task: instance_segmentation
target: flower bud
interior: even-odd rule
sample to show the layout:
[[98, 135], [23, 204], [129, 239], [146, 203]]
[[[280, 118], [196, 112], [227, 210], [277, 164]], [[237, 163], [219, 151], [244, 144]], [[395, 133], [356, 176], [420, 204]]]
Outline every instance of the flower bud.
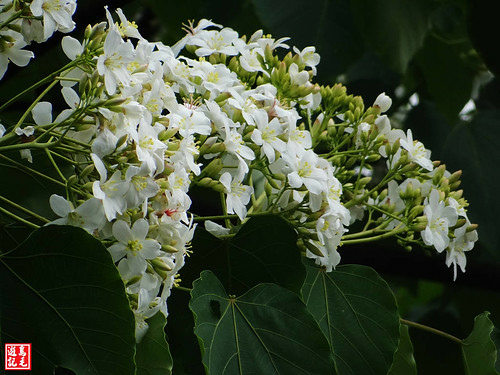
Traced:
[[170, 245], [164, 244], [162, 245], [161, 246], [161, 250], [167, 253], [176, 253], [180, 250]]
[[473, 231], [477, 229], [478, 228], [478, 224], [472, 224], [468, 226], [467, 225], [466, 232], [468, 233]]
[[93, 172], [95, 167], [94, 168], [94, 164], [91, 164], [84, 168], [80, 174], [80, 178], [82, 179], [86, 178], [89, 174]]
[[323, 257], [324, 256], [322, 252], [314, 245], [309, 241], [305, 241], [304, 243], [305, 247], [315, 255], [321, 257]]
[[78, 182], [78, 177], [75, 175], [71, 175], [67, 180], [66, 185], [69, 187], [73, 185]]
[[142, 279], [143, 275], [137, 275], [135, 276], [134, 276], [130, 279], [126, 281], [126, 287], [128, 287], [138, 282]]

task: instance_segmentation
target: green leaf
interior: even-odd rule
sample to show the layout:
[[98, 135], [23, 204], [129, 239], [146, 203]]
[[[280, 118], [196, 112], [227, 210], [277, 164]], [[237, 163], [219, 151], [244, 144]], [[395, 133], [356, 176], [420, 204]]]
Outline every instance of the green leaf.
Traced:
[[423, 44], [428, 29], [428, 9], [425, 1], [418, 2], [410, 0], [381, 0], [377, 1], [365, 0], [351, 1], [352, 9], [359, 29], [367, 45], [375, 50], [380, 56], [391, 68], [400, 73], [404, 73], [409, 63]]
[[304, 374], [334, 374], [334, 364], [325, 338], [297, 294], [274, 284], [259, 284], [240, 297], [229, 296], [216, 276], [211, 271], [204, 271], [194, 285], [190, 307], [195, 317], [195, 332], [199, 338], [203, 356], [203, 361], [208, 374], [281, 374], [285, 375]]
[[192, 244], [193, 252], [181, 274], [183, 280], [195, 280], [201, 272], [209, 267], [217, 276], [231, 294], [241, 294], [259, 283], [266, 282], [271, 282], [299, 293], [305, 276], [305, 271], [301, 261], [300, 252], [296, 245], [296, 234], [294, 230], [288, 223], [278, 216], [252, 217], [239, 231], [233, 239], [221, 240], [210, 234], [202, 228], [197, 228]]
[[494, 326], [490, 319], [488, 317], [490, 313], [488, 312], [484, 312], [476, 317], [474, 321], [474, 326], [470, 335], [463, 341], [462, 350], [466, 375], [494, 375], [499, 374], [495, 369], [496, 354], [496, 349], [491, 337]]
[[330, 343], [339, 375], [350, 374], [386, 374], [393, 361], [393, 357], [398, 345], [399, 335], [399, 314], [394, 297], [387, 283], [372, 269], [366, 266], [354, 265], [339, 266], [336, 270], [328, 273], [322, 268], [315, 266], [312, 261], [306, 260], [306, 267], [307, 275], [302, 291], [306, 305]]
[[136, 350], [137, 375], [170, 375], [172, 370], [173, 363], [168, 344], [166, 341], [164, 330], [166, 322], [165, 316], [161, 313], [157, 313], [146, 321], [149, 326], [147, 333], [137, 345]]
[[400, 325], [400, 339], [398, 347], [394, 355], [394, 360], [388, 375], [417, 375], [417, 371], [416, 364], [413, 354], [413, 346], [409, 334], [407, 325]]
[[52, 374], [56, 366], [67, 368], [78, 374], [133, 374], [135, 370], [134, 358], [135, 346], [135, 320], [125, 293], [124, 285], [107, 249], [97, 240], [80, 228], [53, 225], [41, 228], [33, 233], [20, 247], [0, 257], [0, 296], [1, 342], [18, 342], [32, 343], [33, 357], [33, 374]]

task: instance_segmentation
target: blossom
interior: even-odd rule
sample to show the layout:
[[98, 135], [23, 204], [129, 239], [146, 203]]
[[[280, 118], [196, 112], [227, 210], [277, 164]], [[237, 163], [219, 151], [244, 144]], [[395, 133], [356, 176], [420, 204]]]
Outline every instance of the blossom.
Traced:
[[424, 214], [426, 215], [428, 222], [426, 228], [421, 233], [422, 239], [426, 245], [434, 246], [438, 252], [443, 252], [449, 244], [448, 228], [456, 224], [458, 216], [456, 209], [450, 206], [445, 206], [444, 201], [441, 201], [439, 197], [439, 193], [437, 189], [433, 189], [425, 202]]
[[453, 266], [454, 281], [456, 280], [457, 274], [457, 265], [459, 266], [462, 272], [465, 272], [466, 262], [467, 264], [465, 253], [469, 251], [474, 247], [474, 243], [478, 238], [477, 231], [475, 230], [467, 232], [467, 225], [464, 225], [454, 230], [454, 239], [450, 243], [449, 247], [447, 250], [445, 263], [449, 267]]
[[54, 194], [49, 198], [51, 208], [60, 218], [50, 222], [50, 224], [57, 225], [70, 225], [83, 228], [90, 233], [102, 228], [106, 220], [102, 204], [98, 199], [94, 198], [87, 200], [77, 207], [74, 208], [73, 204], [62, 197]]
[[246, 204], [248, 204], [250, 197], [253, 192], [253, 187], [246, 185], [242, 185], [242, 176], [237, 176], [233, 178], [229, 172], [226, 172], [221, 175], [220, 180], [221, 184], [225, 187], [226, 198], [227, 212], [230, 213], [236, 213], [241, 220], [245, 218], [247, 213]]
[[318, 157], [312, 150], [307, 150], [296, 156], [292, 156], [288, 154], [284, 154], [283, 157], [288, 164], [292, 171], [288, 175], [289, 185], [294, 188], [301, 188], [304, 184], [308, 191], [315, 194], [319, 194], [326, 189], [326, 185], [327, 177], [325, 171], [317, 167]]
[[408, 156], [411, 161], [413, 161], [422, 167], [430, 171], [434, 170], [433, 169], [433, 165], [430, 159], [431, 152], [425, 148], [423, 144], [419, 141], [413, 140], [411, 129], [408, 129], [406, 139], [401, 138], [400, 142], [401, 146], [408, 151]]
[[59, 30], [66, 33], [74, 30], [75, 24], [72, 19], [72, 16], [76, 10], [76, 0], [33, 0], [30, 6], [31, 11], [35, 17], [39, 17], [43, 16], [44, 36], [45, 40], [49, 38], [55, 31]]
[[300, 60], [299, 61], [306, 66], [311, 67], [312, 69], [313, 74], [316, 74], [316, 65], [318, 65], [320, 61], [320, 55], [317, 53], [315, 53], [315, 47], [311, 46], [307, 47], [305, 47], [301, 52], [297, 47], [293, 47], [294, 52], [298, 55]]
[[95, 166], [101, 178], [100, 181], [94, 181], [92, 187], [94, 196], [102, 202], [106, 217], [110, 221], [116, 218], [116, 215], [124, 212], [127, 207], [127, 204], [124, 196], [129, 189], [129, 182], [122, 180], [120, 171], [115, 171], [111, 177], [107, 180], [107, 173], [105, 165], [97, 155], [91, 154]]
[[257, 127], [253, 132], [251, 138], [254, 142], [256, 144], [262, 147], [262, 150], [271, 164], [275, 161], [275, 151], [282, 152], [285, 150], [286, 146], [285, 142], [278, 137], [285, 132], [277, 117], [268, 122], [268, 114], [264, 111], [260, 110], [255, 112], [254, 115]]
[[149, 229], [149, 225], [147, 221], [143, 219], [138, 219], [133, 225], [131, 229], [124, 220], [117, 220], [113, 225], [112, 229], [113, 235], [118, 242], [108, 248], [115, 262], [119, 260], [125, 256], [126, 258], [121, 261], [126, 263], [129, 269], [132, 274], [141, 275], [146, 270], [147, 264], [146, 260], [153, 259], [161, 255], [160, 248], [160, 244], [155, 240], [146, 238]]
[[134, 59], [134, 48], [130, 41], [124, 42], [116, 29], [110, 29], [104, 43], [104, 53], [98, 57], [97, 64], [97, 69], [99, 74], [104, 76], [106, 89], [109, 95], [113, 95], [115, 92], [118, 84], [128, 85], [131, 78], [126, 65]]
[[26, 46], [26, 43], [22, 37], [2, 32], [0, 34], [0, 79], [2, 79], [7, 69], [9, 61], [13, 62], [15, 65], [23, 67], [29, 63], [30, 59], [34, 57], [33, 52], [21, 49]]

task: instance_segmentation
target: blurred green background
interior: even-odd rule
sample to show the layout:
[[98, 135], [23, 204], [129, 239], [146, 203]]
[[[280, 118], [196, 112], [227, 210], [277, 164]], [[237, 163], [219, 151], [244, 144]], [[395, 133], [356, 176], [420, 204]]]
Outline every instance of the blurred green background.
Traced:
[[[152, 41], [159, 39], [170, 46], [183, 36], [182, 23], [207, 18], [248, 36], [260, 28], [276, 37], [292, 37], [288, 44], [301, 48], [314, 45], [321, 56], [316, 82], [323, 84], [343, 83], [350, 94], [361, 95], [368, 106], [383, 91], [394, 99], [389, 114], [397, 127], [412, 129], [414, 136], [432, 150], [432, 159], [444, 161], [451, 172], [462, 168], [464, 194], [470, 203], [469, 218], [479, 225], [479, 242], [468, 256], [467, 272], [453, 282], [452, 270], [445, 267], [443, 254], [437, 255], [416, 248], [409, 254], [392, 241], [342, 249], [343, 262], [371, 265], [390, 283], [398, 300], [402, 317], [435, 327], [464, 339], [472, 328], [474, 316], [489, 310], [495, 326], [500, 327], [500, 285], [499, 216], [500, 210], [498, 165], [500, 160], [500, 51], [499, 47], [500, 33], [491, 2], [484, 0], [309, 0], [177, 1], [163, 0], [107, 1], [110, 10], [121, 7], [129, 19], [136, 21], [143, 36]], [[427, 333], [410, 330], [419, 374], [463, 374], [458, 347], [453, 343]], [[21, 69], [11, 65], [1, 84], [0, 103], [67, 61], [59, 47], [62, 34], [56, 34], [49, 42], [32, 48], [37, 58], [27, 68]], [[187, 304], [180, 301], [187, 296], [174, 293], [169, 302], [170, 315], [167, 333], [171, 336], [186, 335], [183, 345], [171, 347], [176, 363], [174, 374], [196, 374], [201, 372], [198, 350], [194, 341]], [[80, 0], [74, 19], [78, 26], [73, 36], [82, 37], [84, 26], [105, 20], [102, 0]], [[3, 180], [0, 189], [3, 196], [26, 197], [29, 193], [11, 189], [7, 181], [25, 178], [0, 165]], [[47, 191], [42, 188], [25, 203], [44, 214], [48, 208]], [[1, 115], [0, 120], [6, 124], [13, 120], [32, 98], [27, 97]], [[495, 330], [496, 344], [500, 347], [500, 334]], [[27, 179], [24, 185], [33, 188], [35, 182]], [[2, 234], [8, 223], [1, 221]], [[186, 330], [171, 328], [185, 326]]]

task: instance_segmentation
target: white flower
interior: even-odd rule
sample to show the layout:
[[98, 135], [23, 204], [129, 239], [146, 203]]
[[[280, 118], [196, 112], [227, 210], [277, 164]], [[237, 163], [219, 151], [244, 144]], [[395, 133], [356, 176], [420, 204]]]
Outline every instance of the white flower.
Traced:
[[53, 221], [49, 224], [62, 225], [70, 225], [83, 228], [88, 232], [92, 234], [94, 231], [102, 228], [106, 220], [102, 204], [97, 198], [91, 198], [80, 205], [75, 209], [72, 204], [62, 197], [54, 194], [52, 194], [49, 201], [51, 208], [60, 218]]
[[127, 209], [127, 203], [124, 196], [129, 189], [129, 182], [122, 180], [120, 171], [116, 171], [108, 181], [107, 178], [107, 173], [105, 165], [97, 155], [91, 154], [95, 166], [100, 175], [101, 179], [100, 181], [94, 181], [93, 186], [93, 193], [96, 198], [102, 201], [106, 217], [110, 221], [116, 218], [116, 214], [121, 214]]
[[424, 145], [419, 141], [413, 140], [412, 133], [410, 129], [408, 129], [406, 139], [401, 138], [400, 143], [402, 148], [406, 149], [408, 152], [408, 156], [409, 160], [413, 161], [425, 169], [432, 171], [433, 167], [432, 161], [430, 159], [430, 150], [425, 149]]
[[289, 68], [288, 74], [289, 72], [291, 84], [294, 84], [299, 86], [303, 85], [307, 82], [309, 81], [309, 74], [307, 71], [303, 70], [299, 72], [299, 69], [297, 65], [298, 64], [292, 63]]
[[143, 163], [140, 168], [135, 166], [131, 166], [127, 169], [126, 176], [126, 180], [130, 182], [129, 189], [125, 195], [128, 208], [134, 208], [143, 203], [146, 203], [147, 199], [155, 196], [159, 192], [159, 187], [149, 175], [149, 168]]
[[286, 143], [278, 137], [284, 133], [283, 127], [277, 118], [273, 118], [269, 123], [267, 111], [259, 110], [254, 113], [254, 117], [256, 121], [257, 128], [253, 130], [251, 138], [254, 143], [262, 147], [262, 150], [272, 164], [275, 160], [275, 151], [282, 152], [286, 149]]
[[11, 36], [11, 35], [2, 33], [0, 35], [0, 79], [2, 79], [7, 69], [9, 61], [12, 61], [15, 65], [23, 67], [29, 63], [30, 59], [34, 57], [33, 52], [26, 50], [21, 49], [26, 46], [26, 43], [20, 35], [20, 34], [16, 33], [12, 35], [18, 35], [17, 38]]
[[76, 9], [76, 0], [34, 0], [29, 7], [35, 17], [39, 17], [43, 16], [44, 34], [44, 40], [48, 39], [55, 31], [59, 30], [66, 33], [72, 31], [76, 24], [73, 22], [72, 17]]
[[456, 280], [457, 274], [457, 265], [459, 266], [462, 272], [465, 272], [466, 263], [466, 257], [465, 252], [470, 251], [474, 247], [474, 243], [478, 238], [477, 231], [466, 232], [467, 226], [471, 224], [467, 222], [467, 224], [455, 229], [454, 234], [455, 238], [451, 241], [446, 255], [446, 264], [449, 268], [453, 264], [454, 280]]
[[100, 75], [104, 75], [106, 89], [109, 95], [113, 95], [115, 92], [118, 84], [128, 85], [131, 79], [130, 74], [127, 68], [128, 63], [134, 60], [134, 47], [130, 41], [124, 42], [116, 29], [110, 29], [104, 43], [104, 54], [98, 57], [97, 68]]
[[146, 270], [147, 264], [146, 260], [153, 259], [161, 255], [161, 246], [155, 239], [146, 239], [149, 229], [149, 225], [147, 221], [143, 219], [138, 219], [133, 225], [131, 229], [124, 220], [117, 220], [113, 225], [112, 231], [114, 236], [118, 242], [108, 248], [115, 262], [126, 256], [126, 258], [119, 263], [125, 262], [132, 274], [141, 275]]
[[392, 99], [388, 96], [384, 93], [381, 93], [376, 99], [373, 105], [374, 106], [378, 106], [380, 109], [381, 113], [383, 113], [387, 111], [390, 107], [392, 104]]
[[440, 200], [438, 190], [433, 189], [424, 203], [425, 204], [424, 213], [427, 217], [428, 223], [425, 229], [420, 233], [425, 244], [430, 246], [434, 246], [438, 252], [443, 252], [449, 244], [448, 228], [456, 224], [458, 216], [456, 209], [450, 206], [445, 206], [445, 202]]
[[227, 195], [226, 199], [227, 211], [229, 213], [236, 213], [241, 220], [245, 218], [247, 213], [246, 204], [248, 204], [250, 197], [253, 192], [253, 187], [242, 184], [242, 176], [237, 176], [233, 178], [229, 172], [226, 172], [220, 176], [220, 181], [225, 188], [225, 192]]
[[326, 190], [327, 177], [325, 171], [317, 167], [318, 161], [318, 156], [312, 150], [308, 150], [297, 156], [293, 155], [283, 154], [283, 158], [292, 170], [292, 172], [288, 173], [288, 177], [289, 183], [292, 188], [299, 188], [305, 185], [308, 191], [314, 194], [321, 194], [321, 192]]
[[238, 38], [238, 33], [230, 28], [225, 28], [221, 30], [205, 30], [201, 31], [191, 38], [190, 37], [189, 44], [191, 45], [200, 46], [195, 52], [197, 56], [207, 56], [213, 53], [222, 53], [228, 55], [236, 55], [238, 52], [236, 48], [233, 44]]
[[300, 59], [299, 61], [305, 65], [312, 68], [313, 74], [316, 74], [316, 65], [318, 65], [320, 61], [320, 55], [317, 53], [315, 53], [315, 47], [311, 46], [307, 47], [305, 47], [301, 52], [297, 47], [293, 47], [294, 52], [298, 54]]

